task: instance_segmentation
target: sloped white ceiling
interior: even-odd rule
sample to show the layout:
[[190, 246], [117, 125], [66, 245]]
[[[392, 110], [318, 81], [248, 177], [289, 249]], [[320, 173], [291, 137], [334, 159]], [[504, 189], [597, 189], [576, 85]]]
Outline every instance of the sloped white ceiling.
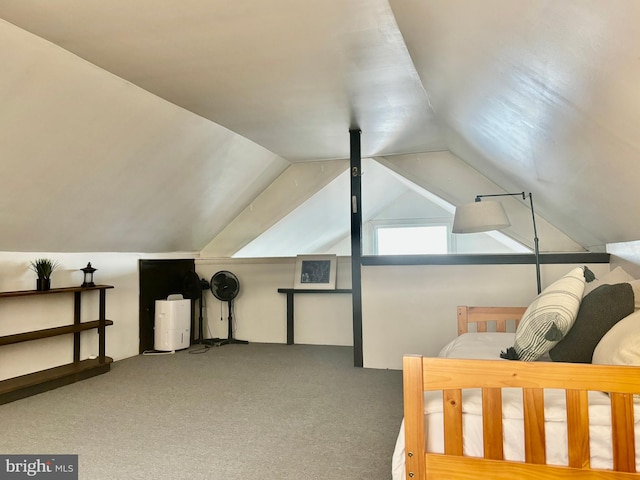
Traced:
[[226, 129], [157, 97], [84, 61], [60, 48], [4, 22], [0, 22], [0, 100], [0, 153], [1, 163], [0, 188], [0, 251], [119, 251], [138, 252], [198, 251], [244, 208], [245, 204], [282, 172], [288, 163], [273, 153]]
[[348, 129], [358, 125], [366, 134], [363, 155], [402, 153], [446, 148], [427, 99], [387, 0], [258, 1], [252, 0], [195, 0], [167, 1], [145, 0], [114, 0], [107, 2], [96, 0], [0, 1], [0, 17], [57, 44], [87, 60], [157, 95], [228, 128], [291, 161], [349, 158]]
[[534, 0], [487, 0], [480, 2], [461, 0], [390, 0], [394, 14], [451, 151], [508, 191], [534, 191], [538, 210], [549, 221], [586, 248], [596, 250], [611, 242], [640, 239], [640, 224], [631, 220], [637, 210], [637, 185], [640, 180], [640, 68], [640, 1], [623, 0], [612, 3], [602, 0], [566, 0], [553, 2]]
[[[496, 194], [507, 193], [498, 185], [474, 169], [450, 152], [433, 152], [431, 153], [401, 155], [389, 157], [378, 157], [376, 160], [388, 168], [407, 183], [417, 186], [424, 192], [430, 192], [430, 197], [443, 200], [450, 205], [459, 205], [472, 202], [477, 194]], [[531, 210], [527, 202], [522, 201], [519, 196], [500, 198], [511, 223], [511, 226], [500, 231], [530, 249], [534, 248]], [[540, 241], [540, 252], [580, 252], [586, 250], [537, 212], [536, 217], [537, 230]], [[534, 209], [538, 199], [534, 197]]]
[[[330, 182], [320, 182], [301, 184], [306, 193], [304, 202], [294, 202], [292, 206], [285, 198], [280, 197], [278, 203], [289, 207], [287, 214], [261, 233], [252, 241], [233, 254], [238, 257], [260, 257], [295, 256], [299, 254], [332, 253], [340, 255], [351, 255], [350, 231], [351, 223], [350, 204], [350, 175], [349, 164], [345, 161], [330, 163], [342, 166], [340, 175], [332, 176]], [[374, 160], [366, 158], [362, 162], [362, 170], [365, 176], [362, 194], [362, 218], [366, 222], [410, 189], [406, 185], [397, 179], [384, 167]], [[296, 178], [323, 178], [320, 170], [326, 163], [307, 162], [295, 165]], [[270, 202], [273, 195], [268, 188], [256, 201], [262, 203]], [[236, 226], [233, 222], [226, 229], [234, 232]], [[204, 249], [203, 255], [217, 252]], [[254, 217], [260, 213], [250, 212]], [[329, 176], [325, 172], [324, 179]]]
[[[292, 162], [348, 158], [348, 128], [361, 128], [363, 157], [449, 150], [503, 190], [534, 192], [538, 214], [574, 242], [591, 250], [601, 250], [605, 244], [640, 239], [640, 225], [633, 221], [640, 178], [640, 36], [640, 1], [566, 0], [555, 2], [537, 0], [329, 0], [314, 2], [227, 0], [140, 1], [0, 0], [0, 59], [3, 68], [0, 77], [0, 157], [4, 174], [0, 180], [0, 250], [120, 251], [202, 250]], [[236, 236], [245, 246], [247, 233]]]
[[[308, 162], [295, 164], [265, 191], [200, 253], [204, 256], [274, 257], [302, 254], [333, 253], [340, 255], [350, 255], [350, 242], [339, 241], [350, 237], [349, 165], [347, 161], [327, 162]], [[472, 202], [476, 192], [504, 193], [497, 185], [449, 152], [424, 153], [362, 159], [362, 191], [363, 251], [365, 255], [375, 254], [372, 231], [367, 231], [368, 222], [382, 219], [409, 222], [415, 220], [423, 222], [436, 212], [439, 219], [449, 217], [452, 223], [455, 205]], [[508, 243], [509, 251], [526, 251], [525, 246], [533, 250], [533, 229], [529, 204], [516, 198], [507, 197], [501, 200], [513, 225], [493, 235], [500, 244]], [[538, 214], [536, 220], [541, 252], [584, 252], [583, 248]], [[236, 251], [231, 251], [231, 246], [241, 244], [238, 236], [250, 230], [249, 225], [258, 225], [251, 236], [256, 238]], [[273, 218], [264, 216], [263, 205], [268, 205], [270, 210], [282, 212], [277, 222], [263, 223]], [[475, 242], [481, 237], [487, 242], [487, 234], [476, 234]], [[459, 242], [473, 243], [466, 234]]]
[[[322, 228], [330, 235], [343, 236], [350, 227], [349, 215], [346, 216], [347, 229], [344, 228], [344, 217], [339, 211], [348, 208], [349, 183], [340, 182], [339, 190], [333, 189], [337, 198], [317, 194], [331, 184], [349, 168], [348, 161], [334, 161], [294, 163], [270, 185], [265, 189], [210, 242], [200, 253], [205, 257], [230, 257], [236, 255], [239, 251], [246, 252], [240, 256], [283, 256], [301, 254], [307, 241], [300, 236]], [[283, 232], [283, 236], [272, 244], [263, 234], [270, 231], [277, 224], [287, 224]], [[326, 202], [325, 208], [315, 210], [303, 206], [314, 197], [315, 202]], [[289, 219], [284, 221], [293, 211], [304, 210], [304, 215], [293, 222]]]

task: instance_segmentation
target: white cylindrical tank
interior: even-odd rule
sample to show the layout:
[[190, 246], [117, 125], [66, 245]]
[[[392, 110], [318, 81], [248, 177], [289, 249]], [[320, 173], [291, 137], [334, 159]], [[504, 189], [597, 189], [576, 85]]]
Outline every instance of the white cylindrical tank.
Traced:
[[191, 302], [189, 299], [169, 299], [167, 300], [156, 300], [155, 304], [154, 335], [154, 349], [160, 351], [173, 351], [188, 348], [190, 344]]

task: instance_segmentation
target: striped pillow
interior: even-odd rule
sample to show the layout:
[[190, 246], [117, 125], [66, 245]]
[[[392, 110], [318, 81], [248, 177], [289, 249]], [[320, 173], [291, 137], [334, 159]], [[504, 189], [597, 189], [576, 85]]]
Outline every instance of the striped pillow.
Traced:
[[534, 361], [546, 353], [560, 341], [572, 327], [578, 313], [585, 286], [584, 272], [583, 268], [577, 267], [542, 291], [533, 301], [526, 310], [516, 331], [513, 349], [509, 349], [506, 354], [501, 354], [502, 357], [527, 361]]

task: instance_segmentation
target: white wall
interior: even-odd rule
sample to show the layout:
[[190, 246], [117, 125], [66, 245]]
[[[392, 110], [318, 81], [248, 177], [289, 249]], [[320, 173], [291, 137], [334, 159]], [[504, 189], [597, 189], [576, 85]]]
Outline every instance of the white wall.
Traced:
[[[456, 305], [527, 305], [535, 295], [534, 267], [530, 265], [431, 266], [379, 266], [363, 267], [363, 350], [365, 367], [400, 369], [402, 355], [408, 353], [434, 355], [456, 335]], [[107, 293], [107, 318], [114, 321], [114, 325], [107, 328], [106, 346], [108, 355], [117, 360], [137, 355], [139, 342], [138, 283], [138, 260], [158, 258], [193, 258], [190, 254], [157, 255], [110, 253], [18, 253], [0, 252], [0, 291], [29, 290], [35, 287], [35, 274], [28, 269], [29, 261], [44, 256], [58, 260], [62, 266], [52, 277], [52, 287], [80, 285], [83, 279], [80, 269], [90, 261], [96, 270], [95, 283], [114, 285]], [[268, 259], [196, 259], [196, 271], [208, 281], [218, 270], [230, 270], [238, 276], [242, 289], [235, 302], [236, 338], [253, 342], [286, 343], [286, 295], [277, 292], [277, 288], [291, 288], [294, 282], [295, 258]], [[327, 295], [306, 294], [295, 297], [295, 343], [307, 344], [353, 345], [351, 296], [343, 294]], [[73, 295], [60, 295], [0, 299], [0, 336], [70, 323], [73, 318]], [[72, 354], [71, 335], [0, 347], [0, 380], [69, 362]], [[227, 309], [208, 290], [205, 294], [207, 320], [211, 326], [211, 337], [227, 338]], [[350, 258], [338, 257], [337, 288], [349, 288], [351, 284]], [[542, 265], [543, 287], [569, 271], [574, 265]], [[82, 359], [97, 352], [97, 336], [93, 330], [82, 334]], [[97, 314], [97, 294], [83, 295], [83, 319], [93, 319]], [[608, 264], [588, 265], [599, 276], [610, 270]]]
[[[400, 369], [402, 355], [408, 353], [435, 355], [448, 342], [456, 336], [456, 305], [504, 305], [527, 306], [536, 295], [535, 270], [534, 265], [417, 265], [413, 266], [371, 266], [362, 268], [363, 312], [363, 354], [365, 367]], [[265, 259], [196, 259], [196, 271], [208, 281], [218, 270], [230, 270], [238, 276], [242, 289], [234, 305], [237, 328], [233, 337], [253, 342], [286, 343], [286, 295], [277, 293], [277, 288], [293, 287], [295, 258], [269, 258]], [[295, 343], [312, 344], [353, 345], [351, 295], [295, 295]], [[207, 307], [206, 314], [211, 330], [205, 337], [227, 338], [227, 307], [216, 299], [208, 290], [205, 297]], [[543, 288], [551, 283], [578, 265], [542, 265], [541, 272]], [[351, 284], [350, 258], [338, 257], [338, 288], [349, 288]], [[588, 267], [599, 276], [609, 271], [609, 264], [593, 264]]]
[[[149, 255], [134, 253], [30, 253], [0, 252], [0, 291], [35, 290], [36, 276], [29, 268], [29, 261], [44, 257], [58, 261], [61, 266], [52, 276], [52, 288], [79, 286], [83, 281], [83, 272], [79, 271], [90, 262], [97, 270], [94, 275], [94, 283], [112, 285], [115, 287], [106, 291], [106, 316], [115, 323], [106, 329], [106, 354], [116, 360], [138, 355], [139, 345], [139, 291], [138, 260], [142, 258], [192, 258], [193, 254]], [[73, 323], [74, 296], [70, 293], [51, 295], [0, 299], [0, 336]], [[56, 337], [0, 347], [0, 380], [71, 362], [73, 358], [73, 337], [69, 335]], [[98, 319], [98, 292], [87, 292], [82, 295], [82, 321]], [[94, 330], [81, 333], [81, 360], [97, 353], [98, 336]]]
[[[535, 270], [534, 265], [428, 265], [424, 266], [377, 266], [363, 267], [362, 277], [363, 327], [363, 358], [365, 367], [401, 369], [402, 355], [411, 353], [435, 356], [443, 346], [457, 336], [457, 323], [456, 306], [462, 305], [505, 306], [527, 306], [536, 295]], [[541, 265], [542, 288], [548, 285], [578, 265]], [[587, 265], [598, 276], [609, 271], [609, 264]]]
[[[240, 284], [240, 292], [234, 303], [234, 316], [237, 326], [234, 334], [234, 338], [255, 342], [274, 343], [286, 343], [287, 338], [286, 323], [286, 295], [277, 292], [277, 288], [292, 288], [294, 283], [295, 258], [266, 258], [262, 259], [196, 259], [196, 270], [201, 277], [210, 280], [215, 273], [221, 270], [229, 270], [238, 277]], [[353, 337], [351, 295], [345, 294], [296, 294], [294, 298], [294, 342], [302, 344], [353, 345]], [[204, 337], [223, 338], [228, 337], [227, 304], [219, 301], [208, 290], [205, 294], [206, 311], [205, 316], [211, 331]], [[351, 288], [351, 274], [350, 257], [338, 257], [336, 288]]]
[[[52, 276], [52, 288], [81, 285], [83, 278], [81, 269], [90, 261], [97, 270], [94, 277], [96, 283], [112, 285], [116, 288], [107, 290], [106, 316], [115, 323], [107, 328], [106, 341], [106, 353], [116, 361], [139, 354], [139, 284], [138, 263], [139, 259], [182, 258], [193, 258], [193, 254], [177, 253], [162, 255], [110, 253], [52, 253], [30, 252], [26, 253], [0, 252], [0, 291], [34, 290], [37, 276], [29, 268], [29, 261], [43, 257], [52, 258], [62, 265]], [[241, 284], [241, 291], [234, 303], [234, 317], [237, 323], [235, 338], [267, 343], [286, 343], [286, 295], [277, 292], [277, 288], [292, 288], [294, 279], [295, 258], [272, 259], [213, 259], [196, 260], [197, 273], [208, 280], [219, 270], [230, 270], [238, 276]], [[346, 294], [326, 295], [304, 294], [295, 297], [295, 343], [308, 344], [353, 345], [351, 296]], [[68, 324], [73, 321], [73, 294], [68, 294], [50, 295], [0, 299], [0, 336]], [[72, 335], [68, 335], [0, 347], [0, 380], [56, 366], [72, 361], [73, 349]], [[227, 338], [227, 304], [222, 305], [208, 290], [205, 294], [206, 314], [211, 326], [211, 336]], [[91, 292], [82, 295], [82, 320], [96, 320], [98, 312], [98, 292]], [[351, 284], [350, 258], [338, 257], [337, 288], [349, 288]], [[81, 333], [81, 359], [97, 353], [97, 336], [94, 330]]]

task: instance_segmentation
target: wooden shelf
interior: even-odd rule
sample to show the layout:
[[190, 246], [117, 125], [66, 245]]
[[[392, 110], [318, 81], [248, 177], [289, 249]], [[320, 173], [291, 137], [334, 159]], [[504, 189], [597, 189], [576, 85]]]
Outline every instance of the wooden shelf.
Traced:
[[[106, 290], [115, 287], [107, 285], [96, 285], [91, 287], [75, 287], [57, 288], [43, 291], [29, 290], [6, 292], [0, 292], [0, 298], [26, 297], [40, 295], [73, 294], [74, 304], [73, 324], [69, 324], [56, 327], [0, 336], [0, 346], [8, 345], [69, 334], [73, 334], [73, 362], [68, 364], [0, 381], [0, 404], [6, 403], [72, 383], [87, 378], [107, 372], [113, 360], [105, 355], [106, 326], [113, 325], [113, 321], [106, 319]], [[99, 291], [99, 320], [81, 322], [81, 302], [82, 292]], [[96, 328], [98, 335], [98, 354], [96, 359], [80, 360], [80, 332]]]
[[109, 357], [105, 357], [102, 363], [98, 358], [94, 359], [89, 359], [71, 363], [9, 379], [0, 382], [0, 404], [3, 404], [66, 385], [107, 372], [113, 360]]
[[[13, 344], [28, 341], [52, 337], [60, 335], [69, 334], [98, 328], [100, 323], [99, 319], [94, 321], [84, 322], [76, 325], [74, 324], [27, 332], [0, 337], [0, 346]], [[105, 320], [105, 326], [113, 325], [113, 321], [109, 320]]]
[[53, 288], [49, 290], [45, 290], [41, 291], [37, 290], [26, 290], [16, 291], [0, 292], [0, 298], [19, 297], [25, 296], [44, 295], [81, 292], [99, 290], [110, 289], [115, 287], [108, 285], [97, 285], [92, 287], [75, 287]]

